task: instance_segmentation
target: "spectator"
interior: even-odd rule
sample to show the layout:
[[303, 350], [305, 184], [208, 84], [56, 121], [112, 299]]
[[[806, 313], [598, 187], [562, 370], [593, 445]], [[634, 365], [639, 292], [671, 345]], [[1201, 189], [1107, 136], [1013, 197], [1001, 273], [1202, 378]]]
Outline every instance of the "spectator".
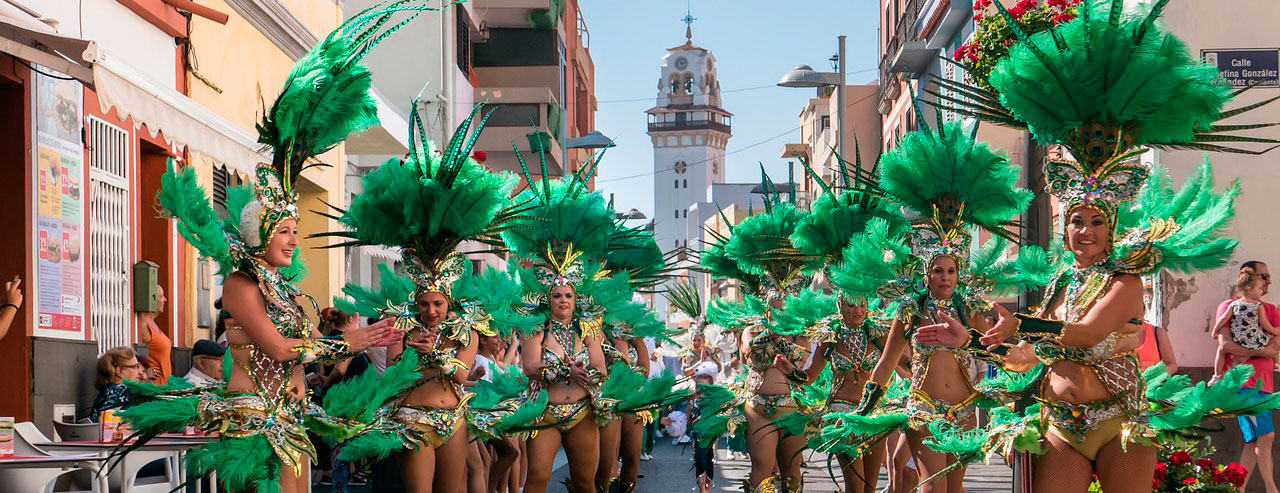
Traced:
[[1158, 363], [1163, 363], [1170, 375], [1174, 374], [1179, 370], [1167, 329], [1143, 322], [1144, 327], [1141, 344], [1137, 349], [1140, 365], [1144, 370]]
[[129, 392], [127, 386], [122, 383], [126, 380], [140, 382], [145, 380], [142, 368], [132, 348], [123, 346], [107, 350], [97, 361], [97, 373], [95, 386], [99, 391], [90, 410], [89, 419], [94, 422], [98, 422], [99, 417], [103, 411], [119, 407], [129, 401]]
[[[704, 443], [696, 433], [693, 434], [695, 477], [698, 493], [710, 493], [714, 477], [714, 443]], [[706, 385], [714, 383], [714, 376], [718, 370], [713, 365], [707, 365], [700, 368], [693, 378], [696, 383]], [[690, 429], [701, 417], [700, 406], [701, 396], [696, 394], [693, 399], [687, 401], [686, 413], [690, 421]]]
[[[1255, 466], [1262, 475], [1262, 479], [1268, 493], [1278, 493], [1272, 466], [1272, 446], [1274, 439], [1274, 428], [1272, 413], [1268, 411], [1255, 417], [1237, 417], [1245, 443], [1239, 462], [1251, 475]], [[1218, 336], [1218, 344], [1230, 357], [1226, 364], [1239, 363], [1254, 366], [1255, 372], [1242, 388], [1242, 393], [1255, 389], [1262, 395], [1273, 393], [1273, 375], [1276, 355], [1280, 349], [1280, 338], [1273, 338], [1262, 350], [1250, 350], [1232, 341], [1229, 332]], [[1257, 260], [1245, 262], [1240, 269], [1240, 274], [1254, 273], [1262, 280], [1262, 295], [1267, 294], [1271, 281], [1268, 266]], [[1262, 301], [1260, 311], [1272, 326], [1280, 326], [1280, 312], [1275, 305]], [[1220, 319], [1242, 293], [1236, 292], [1231, 298], [1224, 301], [1218, 307], [1214, 320]]]
[[192, 346], [192, 365], [190, 370], [183, 378], [193, 385], [198, 386], [207, 386], [219, 383], [223, 379], [222, 368], [222, 360], [226, 349], [211, 340], [199, 340]]
[[12, 280], [4, 283], [4, 288], [0, 295], [0, 339], [3, 339], [23, 302], [23, 294], [21, 290], [21, 278], [15, 275]]
[[163, 288], [157, 285], [157, 312], [139, 312], [139, 342], [147, 345], [147, 379], [156, 384], [163, 385], [173, 373], [171, 354], [173, 342], [158, 326], [155, 320], [158, 315], [162, 313], [167, 300]]

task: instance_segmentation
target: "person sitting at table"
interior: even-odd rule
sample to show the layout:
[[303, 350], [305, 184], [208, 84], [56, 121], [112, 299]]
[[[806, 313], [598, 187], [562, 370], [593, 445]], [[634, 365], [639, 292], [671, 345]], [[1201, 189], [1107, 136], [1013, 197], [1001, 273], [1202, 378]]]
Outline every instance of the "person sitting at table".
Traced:
[[207, 386], [216, 384], [223, 379], [222, 366], [223, 356], [225, 352], [225, 348], [215, 342], [206, 339], [202, 339], [195, 342], [192, 348], [192, 363], [190, 371], [181, 378], [196, 386]]
[[139, 382], [146, 380], [143, 369], [133, 349], [125, 346], [108, 349], [97, 361], [95, 386], [99, 391], [90, 410], [89, 419], [96, 423], [103, 411], [116, 408], [129, 400], [129, 391], [122, 381], [127, 380]]

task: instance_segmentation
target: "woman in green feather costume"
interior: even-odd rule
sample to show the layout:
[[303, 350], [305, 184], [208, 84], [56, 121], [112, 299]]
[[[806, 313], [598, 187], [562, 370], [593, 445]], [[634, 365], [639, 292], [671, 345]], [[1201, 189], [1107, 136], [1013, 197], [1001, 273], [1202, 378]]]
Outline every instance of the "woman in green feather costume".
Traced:
[[[403, 339], [388, 346], [388, 362], [414, 358], [420, 379], [385, 407], [391, 419], [385, 422], [400, 440], [397, 457], [407, 490], [418, 492], [443, 491], [463, 482], [470, 435], [467, 423], [469, 394], [463, 386], [475, 365], [478, 337], [496, 334], [484, 302], [487, 288], [470, 281], [469, 262], [458, 246], [466, 240], [494, 244], [517, 212], [509, 197], [517, 179], [511, 173], [495, 174], [471, 157], [471, 150], [488, 117], [473, 126], [473, 118], [482, 111], [479, 106], [459, 126], [444, 149], [437, 151], [432, 144], [418, 139], [425, 133], [417, 113], [410, 118], [411, 152], [406, 160], [392, 159], [362, 179], [363, 188], [338, 220], [347, 230], [324, 235], [348, 239], [338, 245], [383, 245], [401, 249], [404, 268], [412, 287], [392, 290], [396, 295], [411, 294], [359, 311], [362, 315], [397, 318], [397, 326], [406, 330]], [[489, 304], [501, 311], [503, 302]]]
[[[892, 322], [883, 351], [866, 384], [857, 412], [865, 416], [874, 413], [890, 377], [894, 374], [905, 351], [910, 347], [910, 385], [906, 403], [908, 443], [924, 478], [945, 470], [953, 471], [938, 481], [920, 485], [925, 492], [961, 492], [965, 468], [955, 466], [956, 457], [933, 451], [924, 444], [932, 435], [927, 425], [940, 418], [951, 428], [972, 429], [975, 404], [982, 395], [970, 378], [972, 359], [965, 353], [924, 343], [913, 336], [917, 329], [953, 318], [982, 333], [989, 329], [982, 313], [990, 307], [980, 294], [965, 295], [971, 278], [967, 273], [971, 240], [970, 223], [998, 235], [1011, 235], [1003, 228], [1027, 206], [1031, 193], [1016, 186], [1019, 171], [1006, 158], [974, 140], [973, 133], [958, 123], [947, 123], [932, 131], [928, 126], [910, 134], [882, 158], [879, 185], [886, 195], [916, 215], [909, 238], [895, 238], [881, 220], [869, 226], [870, 234], [847, 247], [843, 267], [834, 271], [834, 284], [846, 296], [880, 297]], [[911, 251], [908, 255], [901, 242], [910, 240]]]
[[586, 190], [586, 180], [594, 171], [596, 160], [572, 177], [551, 180], [546, 171], [545, 156], [541, 156], [541, 181], [534, 181], [525, 168], [529, 188], [517, 196], [516, 203], [526, 204], [526, 212], [502, 235], [513, 254], [509, 267], [518, 271], [525, 288], [525, 311], [539, 320], [520, 334], [521, 364], [533, 390], [547, 390], [550, 402], [539, 424], [546, 427], [526, 442], [529, 459], [525, 492], [545, 493], [557, 450], [563, 448], [568, 459], [570, 487], [576, 493], [596, 492], [595, 475], [599, 459], [599, 428], [595, 415], [612, 413], [602, 395], [607, 368], [603, 351], [603, 317], [592, 296], [612, 293], [592, 293], [588, 281], [609, 276], [596, 261], [603, 256], [615, 231], [614, 214], [600, 194]]
[[[1153, 173], [1138, 157], [1151, 146], [1251, 153], [1222, 143], [1276, 141], [1221, 133], [1260, 126], [1216, 124], [1219, 120], [1251, 109], [1222, 110], [1233, 94], [1212, 69], [1191, 56], [1184, 44], [1157, 22], [1165, 0], [1141, 9], [1127, 9], [1122, 0], [1088, 0], [1077, 7], [1078, 19], [1032, 36], [1015, 30], [1018, 41], [996, 65], [988, 81], [992, 90], [972, 92], [972, 101], [960, 104], [960, 111], [1003, 124], [1029, 129], [1043, 145], [1064, 145], [1071, 157], [1046, 162], [1047, 190], [1060, 198], [1066, 246], [1075, 262], [1051, 287], [1046, 305], [1036, 316], [1001, 314], [1001, 319], [980, 341], [992, 348], [1019, 341], [1033, 344], [1035, 356], [1048, 367], [1040, 393], [1043, 417], [1048, 423], [1043, 454], [1034, 460], [1034, 491], [1083, 491], [1095, 473], [1104, 491], [1140, 491], [1150, 487], [1157, 452], [1149, 443], [1161, 436], [1143, 398], [1146, 385], [1134, 353], [1143, 313], [1141, 276], [1167, 268], [1187, 273], [1219, 267], [1228, 261], [1237, 241], [1219, 235], [1233, 212], [1234, 185], [1224, 193], [1213, 192], [1205, 172], [1193, 176], [1181, 193], [1174, 193], [1161, 172]], [[920, 337], [950, 345], [962, 345], [971, 338], [954, 324], [922, 330]], [[1002, 16], [1010, 15], [996, 2]]]
[[[853, 295], [821, 296], [809, 292], [788, 298], [786, 308], [774, 319], [784, 332], [805, 333], [811, 342], [819, 344], [806, 372], [812, 385], [828, 368], [830, 376], [828, 388], [805, 419], [805, 426], [795, 431], [807, 435], [811, 444], [821, 441], [816, 434], [825, 423], [823, 416], [828, 413], [852, 412], [861, 398], [864, 385], [879, 358], [887, 333], [880, 324], [868, 317], [867, 299]], [[790, 238], [797, 250], [805, 255], [822, 259], [828, 282], [832, 277], [832, 271], [842, 268], [861, 269], [856, 265], [844, 265], [843, 251], [852, 237], [863, 235], [869, 221], [878, 220], [890, 226], [893, 235], [905, 234], [908, 224], [888, 201], [869, 190], [858, 187], [841, 191], [827, 183], [806, 164], [805, 168], [824, 189], [824, 193], [815, 201]], [[884, 457], [884, 447], [873, 447], [863, 458], [840, 453], [835, 454], [843, 476], [845, 491], [875, 493], [879, 469]], [[848, 175], [848, 169], [842, 169], [841, 175]], [[861, 162], [853, 163], [861, 170]]]
[[725, 265], [717, 256], [708, 257], [704, 251], [702, 262], [717, 277], [737, 276], [738, 282], [757, 288], [754, 294], [764, 299], [764, 317], [744, 329], [739, 340], [739, 350], [746, 364], [745, 397], [746, 434], [752, 465], [747, 487], [749, 491], [772, 491], [783, 488], [789, 491], [801, 491], [800, 454], [805, 444], [804, 437], [782, 436], [773, 421], [784, 415], [797, 412], [797, 404], [791, 395], [793, 389], [805, 384], [807, 377], [799, 368], [808, 356], [809, 344], [802, 333], [780, 332], [778, 326], [769, 321], [783, 309], [785, 297], [808, 287], [810, 280], [807, 273], [815, 264], [815, 259], [804, 256], [792, 247], [789, 240], [803, 214], [791, 203], [783, 201], [766, 175], [763, 181], [767, 194], [765, 212], [745, 219], [734, 228], [724, 244], [725, 255], [734, 265]]
[[123, 417], [141, 438], [118, 453], [124, 453], [160, 433], [180, 431], [187, 424], [219, 436], [219, 441], [194, 449], [184, 457], [193, 478], [214, 472], [229, 491], [307, 492], [309, 463], [316, 455], [308, 431], [330, 439], [348, 438], [362, 430], [361, 424], [329, 415], [307, 400], [302, 368], [306, 363], [339, 361], [374, 345], [385, 345], [400, 336], [389, 321], [323, 338], [307, 318], [296, 298], [304, 296], [293, 283], [302, 264], [296, 261], [298, 216], [296, 186], [308, 160], [337, 146], [350, 134], [377, 125], [376, 106], [370, 93], [371, 75], [359, 62], [379, 42], [409, 20], [390, 22], [401, 11], [413, 17], [428, 9], [407, 0], [364, 11], [341, 25], [294, 65], [282, 91], [258, 125], [259, 141], [273, 152], [272, 163], [258, 166], [251, 187], [228, 189], [228, 220], [219, 221], [191, 168], [166, 172], [158, 199], [164, 214], [177, 220], [177, 231], [201, 253], [218, 261], [224, 280], [223, 304], [233, 318], [227, 322], [230, 364], [225, 386], [197, 389], [140, 389], [143, 402], [126, 411]]

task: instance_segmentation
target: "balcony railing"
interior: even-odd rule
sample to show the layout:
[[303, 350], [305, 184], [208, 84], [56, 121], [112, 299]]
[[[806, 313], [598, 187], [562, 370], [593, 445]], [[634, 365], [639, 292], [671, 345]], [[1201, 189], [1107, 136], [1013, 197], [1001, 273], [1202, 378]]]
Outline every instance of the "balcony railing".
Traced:
[[701, 130], [708, 129], [727, 133], [731, 133], [731, 125], [710, 120], [686, 120], [687, 121], [652, 122], [648, 124], [648, 131], [667, 131], [690, 130]]

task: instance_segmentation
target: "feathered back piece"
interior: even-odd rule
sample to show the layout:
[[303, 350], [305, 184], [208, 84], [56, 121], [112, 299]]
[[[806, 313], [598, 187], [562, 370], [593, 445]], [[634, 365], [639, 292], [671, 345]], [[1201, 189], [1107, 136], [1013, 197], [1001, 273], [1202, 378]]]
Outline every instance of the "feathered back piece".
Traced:
[[[915, 289], [914, 279], [923, 274], [922, 261], [911, 253], [908, 234], [895, 232], [889, 222], [879, 217], [868, 221], [864, 234], [851, 240], [842, 253], [843, 261], [830, 267], [831, 283], [846, 301], [866, 306], [870, 300], [881, 299], [885, 304], [913, 303], [911, 297]], [[889, 308], [889, 312], [897, 312]]]
[[881, 160], [880, 186], [888, 196], [920, 216], [913, 228], [913, 248], [924, 261], [925, 268], [936, 257], [944, 255], [953, 257], [962, 268], [967, 257], [971, 240], [968, 224], [981, 227], [997, 235], [1016, 238], [1006, 227], [1028, 206], [1032, 192], [1017, 186], [1020, 171], [1002, 155], [975, 140], [972, 132], [967, 132], [959, 122], [942, 124], [936, 131], [923, 124], [921, 129], [909, 134]]
[[716, 298], [709, 303], [706, 310], [706, 319], [708, 323], [714, 324], [731, 331], [738, 331], [749, 326], [757, 325], [763, 322], [766, 309], [765, 303], [759, 298], [747, 294], [742, 300], [736, 300], [721, 298]]
[[606, 268], [613, 272], [624, 272], [628, 273], [632, 288], [640, 292], [654, 292], [662, 284], [671, 278], [671, 267], [668, 254], [664, 254], [651, 233], [640, 228], [628, 228], [619, 223], [616, 227], [608, 249], [604, 256]]
[[524, 294], [523, 286], [518, 278], [518, 272], [512, 270], [504, 271], [488, 266], [482, 272], [464, 277], [456, 286], [455, 293], [461, 298], [469, 300], [481, 308], [490, 319], [488, 323], [489, 328], [500, 337], [505, 339], [515, 331], [530, 333], [537, 330], [546, 319], [523, 312], [522, 298]]
[[362, 179], [363, 190], [338, 220], [348, 230], [317, 235], [342, 237], [347, 240], [332, 246], [381, 245], [401, 248], [408, 274], [421, 292], [439, 292], [451, 298], [452, 285], [461, 278], [466, 260], [457, 250], [460, 243], [472, 239], [491, 244], [500, 244], [498, 234], [510, 225], [519, 209], [508, 200], [517, 180], [511, 173], [494, 174], [470, 156], [471, 150], [486, 122], [482, 119], [471, 132], [473, 118], [482, 110], [479, 106], [459, 126], [445, 149], [437, 150], [432, 144], [415, 138], [423, 133], [423, 124], [415, 111], [411, 117], [412, 151], [407, 160], [391, 159]]
[[820, 196], [812, 203], [808, 214], [802, 217], [790, 239], [793, 246], [806, 257], [822, 258], [827, 266], [842, 261], [842, 251], [851, 238], [862, 233], [868, 221], [874, 218], [886, 219], [895, 232], [904, 232], [910, 227], [895, 206], [873, 187], [866, 185], [866, 180], [874, 178], [875, 169], [864, 170], [859, 153], [853, 164], [839, 159], [839, 176], [844, 180], [844, 188], [838, 188], [835, 183], [828, 184], [804, 159], [800, 160], [806, 171], [822, 189]]
[[1144, 274], [1163, 268], [1188, 274], [1220, 267], [1227, 264], [1238, 243], [1236, 239], [1224, 236], [1223, 231], [1234, 215], [1234, 200], [1239, 192], [1239, 181], [1234, 181], [1223, 193], [1214, 192], [1212, 168], [1207, 161], [1189, 176], [1181, 189], [1175, 191], [1166, 169], [1159, 167], [1153, 168], [1150, 176], [1130, 206], [1118, 210], [1117, 229], [1130, 232], [1115, 244], [1111, 257], [1113, 264], [1124, 272]]
[[1027, 291], [1040, 288], [1049, 284], [1066, 265], [1065, 259], [1051, 257], [1043, 248], [1033, 245], [1021, 246], [1011, 256], [1009, 247], [1011, 243], [1005, 238], [993, 236], [978, 249], [970, 258], [967, 271], [961, 276], [965, 283], [964, 295], [969, 306], [983, 306], [987, 304], [984, 300], [988, 296], [1015, 296]]
[[810, 281], [806, 272], [817, 265], [818, 258], [803, 255], [791, 245], [790, 240], [803, 215], [792, 203], [780, 202], [767, 208], [764, 213], [747, 217], [734, 228], [725, 250], [743, 272], [760, 277], [761, 285], [756, 294], [770, 300], [779, 298], [807, 287]]
[[[1233, 92], [1211, 67], [1194, 58], [1183, 43], [1157, 20], [1168, 0], [1152, 2], [1149, 7], [1126, 10], [1123, 0], [1087, 0], [1077, 7], [1077, 19], [1031, 35], [1014, 28], [1018, 42], [998, 61], [988, 80], [991, 90], [960, 83], [944, 82], [948, 88], [966, 94], [966, 98], [941, 97], [960, 113], [1011, 126], [1027, 128], [1044, 144], [1062, 144], [1075, 160], [1053, 160], [1046, 164], [1047, 189], [1061, 199], [1064, 218], [1078, 207], [1089, 206], [1105, 215], [1115, 240], [1126, 234], [1115, 225], [1117, 210], [1134, 197], [1150, 172], [1137, 158], [1147, 147], [1258, 154], [1271, 150], [1280, 140], [1229, 133], [1273, 126], [1277, 123], [1249, 124], [1220, 124], [1224, 120], [1280, 99], [1275, 97], [1239, 108], [1223, 110], [1225, 103], [1248, 88]], [[1234, 146], [1241, 143], [1269, 144], [1267, 149], [1251, 150]], [[997, 1], [996, 7], [1007, 20], [1011, 16]], [[969, 76], [983, 79], [971, 71]]]
[[772, 332], [779, 335], [797, 335], [806, 333], [836, 313], [835, 296], [811, 290], [807, 290], [786, 297], [782, 311], [774, 313], [772, 322], [767, 322], [766, 327]]
[[711, 229], [705, 229], [706, 233], [714, 239], [706, 245], [699, 254], [699, 263], [713, 279], [730, 279], [739, 281], [742, 285], [745, 292], [754, 294], [762, 291], [763, 281], [763, 276], [745, 271], [729, 253], [727, 249], [732, 237], [732, 228], [729, 236], [725, 236]]

